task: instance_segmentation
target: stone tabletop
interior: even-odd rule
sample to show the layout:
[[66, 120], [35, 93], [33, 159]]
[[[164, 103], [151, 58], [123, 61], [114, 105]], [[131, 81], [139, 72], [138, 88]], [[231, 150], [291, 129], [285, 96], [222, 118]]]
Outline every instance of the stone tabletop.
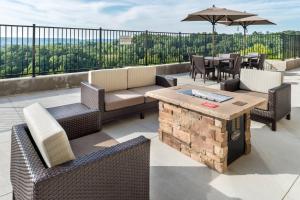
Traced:
[[[264, 103], [266, 100], [263, 98], [251, 96], [244, 94], [237, 93], [219, 90], [209, 88], [201, 86], [191, 85], [180, 85], [182, 86], [177, 86], [169, 88], [166, 88], [148, 92], [147, 91], [146, 96], [154, 98], [160, 101], [166, 102], [175, 105], [180, 106], [184, 108], [202, 113], [207, 115], [226, 120], [231, 120], [241, 115], [241, 114], [250, 112], [250, 110], [259, 105]], [[180, 90], [187, 90], [189, 89], [197, 89], [215, 93], [228, 96], [233, 97], [232, 99], [222, 103], [215, 102], [183, 94], [177, 92]], [[201, 104], [206, 102], [213, 103], [219, 106], [215, 108], [210, 108]], [[242, 102], [247, 103], [244, 105], [235, 105], [236, 102]]]

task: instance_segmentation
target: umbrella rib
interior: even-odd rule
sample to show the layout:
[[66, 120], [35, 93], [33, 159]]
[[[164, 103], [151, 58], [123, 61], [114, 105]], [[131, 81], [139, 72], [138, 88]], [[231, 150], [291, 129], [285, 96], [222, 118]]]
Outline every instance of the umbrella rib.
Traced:
[[211, 19], [206, 15], [206, 16], [199, 15], [201, 18], [212, 23]]
[[222, 18], [226, 17], [226, 15], [222, 15], [215, 21], [217, 22], [221, 20]]

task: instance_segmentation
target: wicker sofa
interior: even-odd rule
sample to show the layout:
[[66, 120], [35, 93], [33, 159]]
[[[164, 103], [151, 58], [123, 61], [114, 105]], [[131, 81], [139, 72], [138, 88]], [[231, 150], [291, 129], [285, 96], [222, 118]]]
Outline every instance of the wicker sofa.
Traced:
[[140, 118], [144, 118], [145, 111], [149, 110], [158, 109], [158, 104], [157, 100], [145, 96], [146, 92], [159, 89], [166, 87], [177, 86], [177, 79], [172, 77], [156, 75], [156, 67], [148, 66], [144, 67], [132, 67], [113, 69], [98, 70], [89, 72], [89, 78], [88, 82], [81, 82], [81, 102], [85, 105], [91, 108], [98, 109], [101, 111], [101, 121], [106, 122], [117, 119], [129, 114], [140, 114]]
[[284, 83], [282, 81], [282, 74], [279, 72], [274, 72], [257, 70], [249, 69], [242, 69], [241, 71], [240, 78], [236, 79], [232, 79], [221, 83], [221, 90], [243, 93], [254, 96], [262, 97], [266, 99], [266, 103], [257, 107], [251, 111], [251, 119], [257, 121], [267, 124], [272, 124], [272, 130], [276, 132], [276, 122], [281, 119], [285, 117], [289, 120], [291, 111], [291, 88], [290, 84]]
[[[13, 198], [19, 200], [70, 200], [79, 199], [94, 200], [99, 199], [108, 200], [125, 199], [129, 200], [136, 199], [149, 199], [149, 167], [150, 141], [142, 136], [123, 143], [111, 145], [104, 148], [104, 143], [97, 144], [101, 149], [94, 149], [89, 153], [89, 145], [94, 144], [99, 139], [104, 138], [103, 132], [98, 132], [101, 127], [99, 110], [91, 109], [81, 104], [74, 104], [48, 109], [51, 114], [63, 128], [69, 140], [75, 155], [75, 159], [53, 167], [48, 167], [45, 163], [35, 142], [32, 137], [27, 124], [23, 124], [17, 125], [12, 128], [11, 153], [11, 180], [13, 191]], [[103, 141], [110, 140], [105, 137]]]

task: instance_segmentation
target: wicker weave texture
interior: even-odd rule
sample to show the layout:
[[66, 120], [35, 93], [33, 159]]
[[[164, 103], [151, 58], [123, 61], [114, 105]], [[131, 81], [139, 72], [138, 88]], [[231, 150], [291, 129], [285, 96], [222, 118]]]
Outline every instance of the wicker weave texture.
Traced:
[[[149, 199], [149, 169], [150, 141], [142, 136], [138, 138], [117, 145], [91, 154], [52, 168], [46, 168], [31, 138], [27, 126], [24, 124], [13, 126], [12, 131], [11, 170], [11, 180], [15, 199], [26, 200], [34, 200], [38, 199], [47, 200], [62, 199], [66, 200], [70, 199], [105, 199], [109, 200], [122, 199]], [[75, 139], [99, 130], [100, 119], [99, 111], [91, 110], [87, 111], [85, 107], [81, 107], [78, 105], [71, 105], [68, 107], [48, 109], [58, 120], [65, 130], [70, 139]], [[62, 113], [63, 109], [67, 109]], [[72, 110], [74, 115], [72, 117]]]

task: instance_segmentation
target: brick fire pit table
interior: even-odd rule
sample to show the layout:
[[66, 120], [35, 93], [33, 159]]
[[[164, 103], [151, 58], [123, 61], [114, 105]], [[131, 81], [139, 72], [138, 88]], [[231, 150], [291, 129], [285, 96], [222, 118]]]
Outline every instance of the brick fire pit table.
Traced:
[[[265, 99], [246, 95], [245, 94], [228, 92], [194, 85], [183, 85], [149, 92], [145, 95], [159, 100], [159, 139], [163, 142], [176, 149], [186, 155], [199, 162], [203, 163], [221, 173], [225, 172], [229, 164], [244, 154], [248, 154], [251, 150], [250, 134], [250, 113], [251, 109], [265, 102]], [[211, 93], [228, 97], [229, 99], [221, 103], [217, 102], [212, 99], [209, 100], [194, 94], [195, 91]]]

